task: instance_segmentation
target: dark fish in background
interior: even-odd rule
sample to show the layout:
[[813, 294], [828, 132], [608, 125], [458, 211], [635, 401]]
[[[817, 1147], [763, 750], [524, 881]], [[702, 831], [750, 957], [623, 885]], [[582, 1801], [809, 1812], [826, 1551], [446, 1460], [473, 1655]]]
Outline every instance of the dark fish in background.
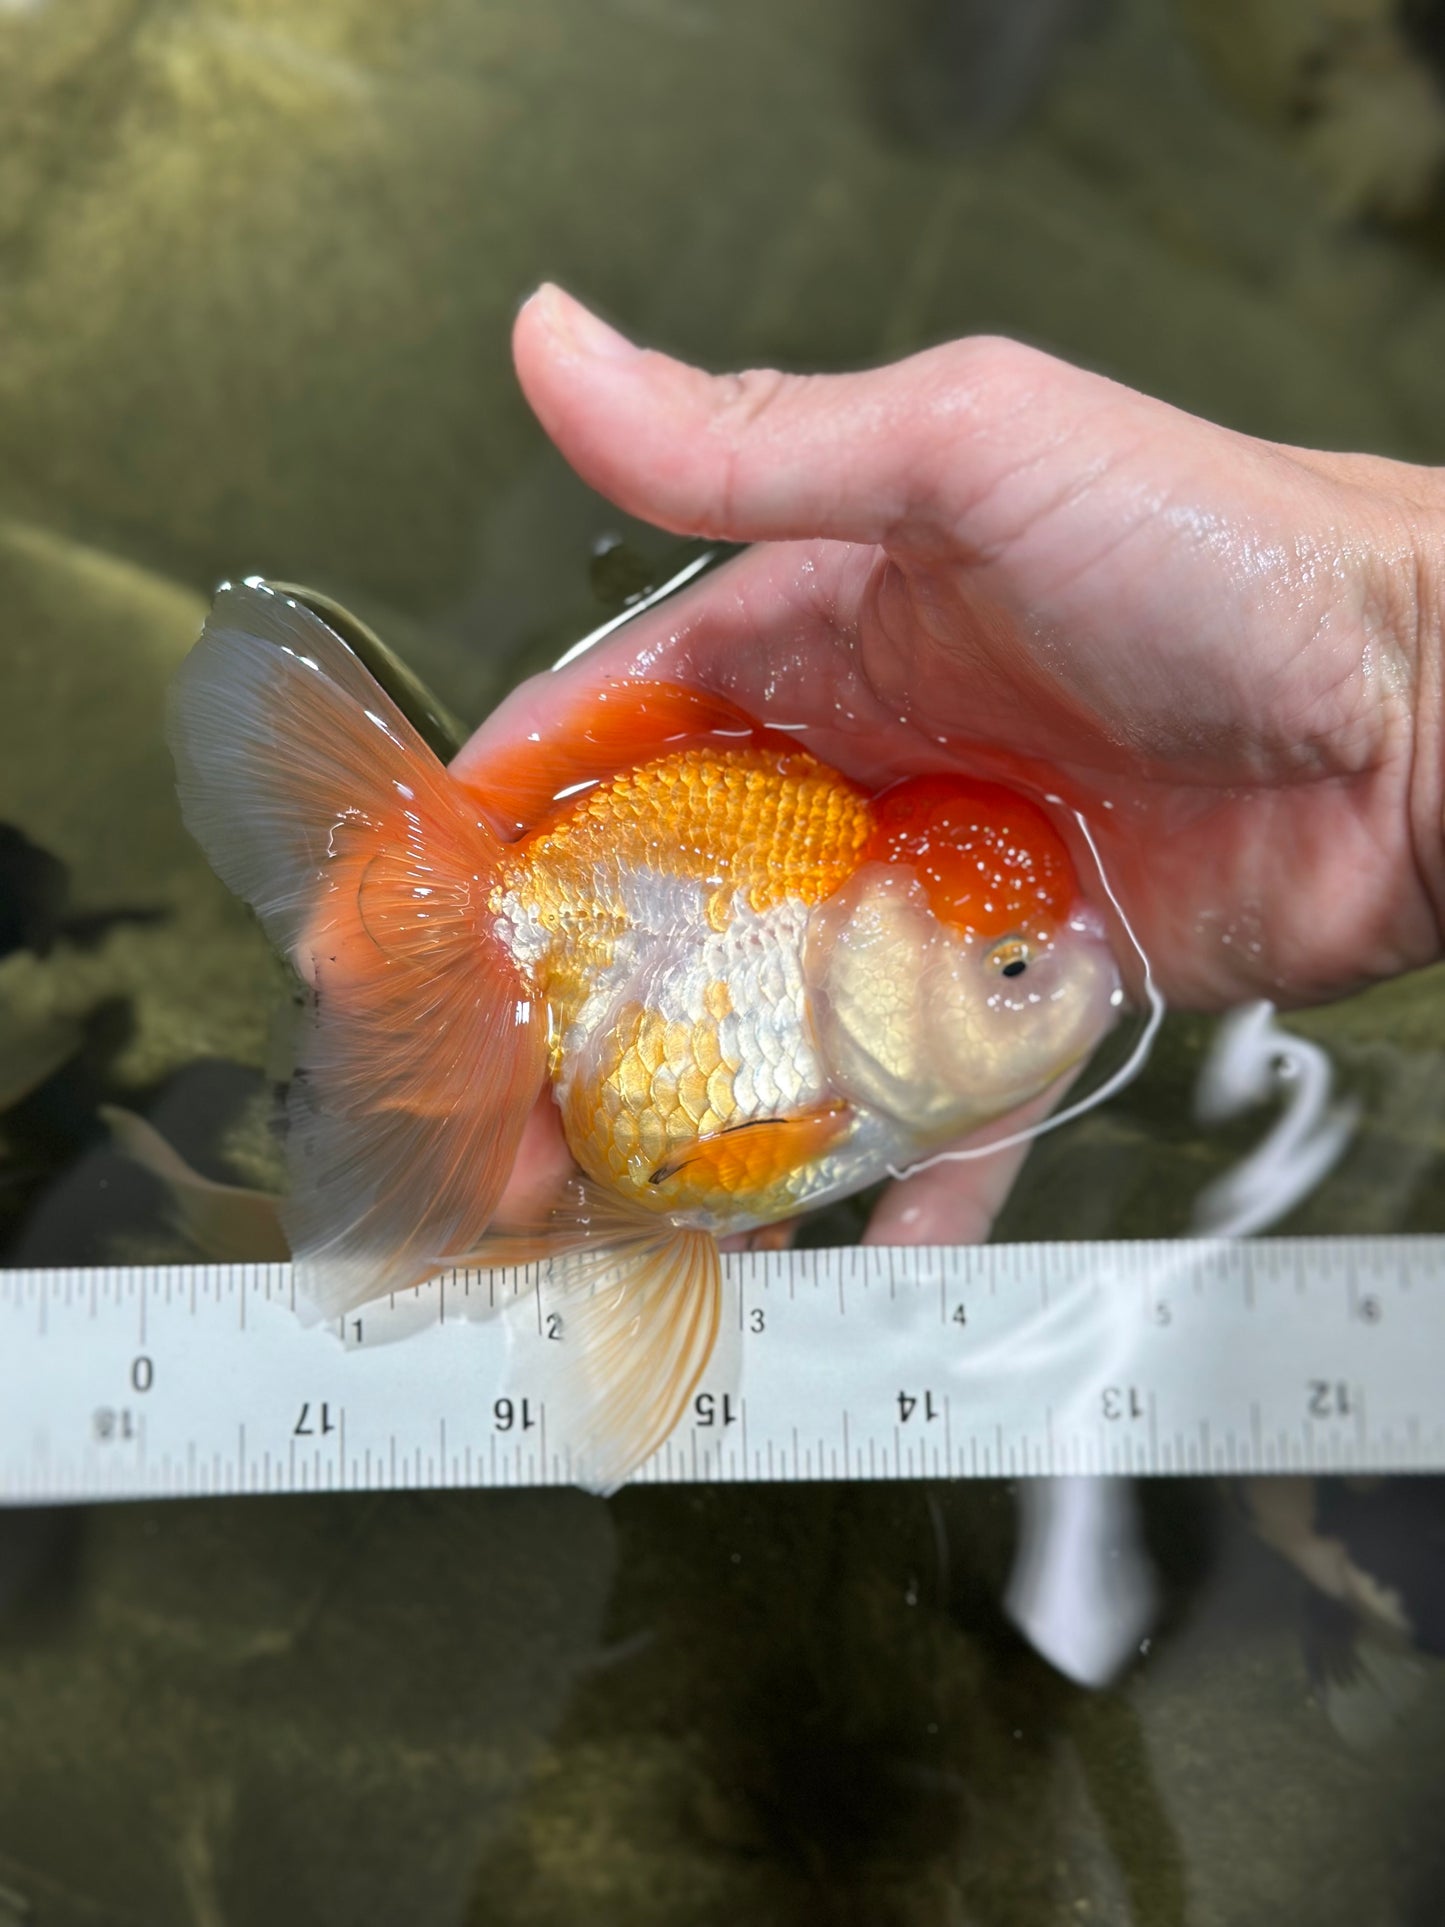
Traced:
[[[92, 1086], [120, 1040], [127, 1019], [114, 1000], [83, 1013], [58, 1013], [15, 1006], [8, 995], [0, 1004], [0, 1116], [9, 1113], [0, 1152], [0, 1252], [8, 1247], [12, 1226], [24, 1216], [32, 1196], [95, 1130]], [[70, 909], [70, 881], [67, 865], [12, 824], [0, 823], [0, 960], [25, 952], [44, 959], [59, 941], [93, 945], [115, 921], [149, 919], [161, 913], [145, 910], [77, 914]]]
[[111, 1131], [115, 1147], [166, 1187], [171, 1222], [205, 1260], [220, 1263], [287, 1262], [291, 1253], [279, 1222], [279, 1197], [261, 1190], [207, 1177], [195, 1169], [152, 1124], [138, 1114], [117, 1105], [102, 1105], [99, 1113]]
[[0, 1114], [12, 1108], [45, 1082], [77, 1053], [84, 1039], [82, 1024], [65, 1016], [52, 1015], [36, 1019], [24, 1019], [0, 1006]]
[[69, 1508], [51, 1507], [0, 1509], [0, 1620], [27, 1600], [53, 1567], [65, 1545], [75, 1516]]
[[44, 957], [59, 939], [88, 949], [100, 941], [117, 923], [156, 923], [166, 913], [154, 906], [119, 906], [97, 911], [79, 912], [70, 909], [69, 870], [61, 860], [29, 839], [20, 828], [0, 821], [0, 959], [22, 949]]
[[1445, 87], [1445, 4], [1440, 0], [1402, 0], [1398, 14], [1399, 25], [1411, 47], [1428, 65], [1440, 83]]
[[77, 1156], [73, 1147], [62, 1170], [33, 1201], [4, 1260], [21, 1267], [112, 1263], [127, 1239], [154, 1240], [158, 1231], [180, 1232], [202, 1259], [258, 1263], [287, 1257], [271, 1195], [233, 1182], [223, 1148], [232, 1129], [266, 1087], [256, 1071], [217, 1058], [187, 1064], [146, 1100], [146, 1116], [114, 1103], [112, 1083], [93, 1093], [85, 1114], [98, 1129]]
[[16, 826], [0, 822], [0, 959], [22, 949], [45, 956], [60, 930], [68, 895], [68, 879], [65, 864], [27, 838]]
[[1311, 1586], [1304, 1648], [1310, 1673], [1332, 1725], [1349, 1744], [1365, 1747], [1381, 1739], [1407, 1710], [1423, 1684], [1422, 1657], [1445, 1658], [1445, 1478], [1315, 1479], [1301, 1477], [1247, 1481], [1240, 1488], [1241, 1504], [1260, 1538], [1293, 1566]]

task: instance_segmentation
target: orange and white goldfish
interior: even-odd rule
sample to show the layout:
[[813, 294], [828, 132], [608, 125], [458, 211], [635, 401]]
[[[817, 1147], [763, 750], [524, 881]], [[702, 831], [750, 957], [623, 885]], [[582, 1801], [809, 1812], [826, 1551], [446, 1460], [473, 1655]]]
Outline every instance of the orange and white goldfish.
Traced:
[[[222, 878], [253, 907], [312, 993], [286, 1138], [293, 1190], [284, 1212], [300, 1289], [330, 1316], [456, 1265], [542, 1259], [567, 1300], [565, 1368], [549, 1392], [550, 1436], [571, 1437], [590, 1483], [611, 1487], [654, 1452], [689, 1406], [724, 1323], [718, 1237], [768, 1224], [858, 1189], [1036, 1096], [1090, 1053], [1117, 1013], [1120, 977], [1060, 833], [1037, 803], [1000, 785], [956, 775], [919, 775], [874, 795], [721, 697], [665, 683], [616, 681], [481, 772], [454, 778], [332, 628], [301, 601], [258, 582], [225, 587], [174, 688], [170, 728], [184, 819]], [[549, 1092], [578, 1171], [539, 1220], [508, 1225], [497, 1216], [530, 1111]]]

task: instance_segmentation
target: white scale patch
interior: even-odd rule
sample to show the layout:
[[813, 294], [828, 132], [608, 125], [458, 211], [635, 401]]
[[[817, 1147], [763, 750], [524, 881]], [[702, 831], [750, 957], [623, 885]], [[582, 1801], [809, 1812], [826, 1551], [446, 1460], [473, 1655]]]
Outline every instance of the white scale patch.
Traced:
[[[721, 1021], [718, 1038], [725, 1058], [742, 1066], [733, 1088], [741, 1119], [778, 1115], [815, 1104], [827, 1096], [826, 1080], [810, 1034], [801, 958], [809, 911], [796, 899], [757, 913], [739, 896], [724, 931], [713, 930], [705, 914], [710, 890], [699, 883], [644, 869], [599, 869], [594, 879], [595, 901], [606, 905], [606, 923], [622, 925], [611, 965], [600, 977], [564, 1037], [559, 1097], [611, 1031], [620, 1005], [640, 1002], [666, 1020], [695, 1025], [707, 1018], [709, 990], [719, 983], [726, 985], [732, 1008]], [[532, 907], [512, 892], [500, 904], [502, 935], [523, 969], [535, 974], [557, 938], [542, 927]]]
[[[742, 1121], [808, 1109], [835, 1096], [812, 1037], [801, 960], [810, 911], [795, 899], [758, 914], [739, 899], [725, 931], [714, 931], [705, 915], [709, 890], [698, 883], [645, 869], [623, 871], [600, 865], [593, 878], [591, 895], [615, 940], [613, 958], [563, 1039], [559, 1102], [614, 1028], [618, 1007], [629, 1001], [643, 1002], [669, 1020], [695, 1024], [706, 1015], [708, 987], [722, 982], [728, 989], [732, 1009], [719, 1026], [722, 1049], [743, 1068], [734, 1085]], [[798, 1209], [843, 1196], [883, 1176], [890, 1163], [907, 1160], [910, 1139], [898, 1122], [858, 1105], [851, 1130], [840, 1143], [799, 1173], [794, 1199]], [[544, 928], [531, 904], [512, 892], [500, 904], [498, 932], [525, 972], [535, 976], [558, 937]], [[735, 1210], [715, 1219], [704, 1211], [688, 1219], [720, 1233], [747, 1229], [759, 1221]]]

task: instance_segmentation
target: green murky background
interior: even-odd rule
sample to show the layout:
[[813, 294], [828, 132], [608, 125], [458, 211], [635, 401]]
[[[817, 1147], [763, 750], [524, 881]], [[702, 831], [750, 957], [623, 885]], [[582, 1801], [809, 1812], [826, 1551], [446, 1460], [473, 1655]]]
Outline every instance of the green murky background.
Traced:
[[[21, 945], [0, 962], [0, 1247], [11, 1264], [178, 1253], [158, 1187], [110, 1149], [98, 1105], [143, 1113], [209, 1175], [264, 1182], [271, 1162], [258, 1116], [280, 973], [179, 828], [159, 726], [162, 693], [220, 576], [258, 572], [308, 581], [358, 609], [468, 719], [617, 605], [592, 549], [615, 533], [653, 567], [669, 552], [573, 481], [530, 420], [510, 377], [506, 338], [517, 300], [544, 276], [558, 277], [641, 335], [715, 365], [853, 366], [974, 328], [1018, 333], [1211, 416], [1275, 437], [1438, 460], [1445, 449], [1445, 7], [1380, 0], [321, 0], [0, 0], [0, 818], [52, 857], [47, 954]], [[1164, 1624], [1118, 1691], [1091, 1695], [1062, 1682], [1006, 1629], [997, 1603], [1015, 1526], [1004, 1488], [881, 1487], [414, 1496], [131, 1507], [0, 1521], [0, 1924], [235, 1927], [312, 1922], [437, 1927], [1147, 1924], [1411, 1927], [1445, 1918], [1445, 1693], [1432, 1675], [1411, 1718], [1367, 1756], [1343, 1748], [1309, 1691], [1298, 1584], [1211, 1488], [1151, 1488], [1147, 1521], [1168, 1594]], [[1445, 1006], [1435, 974], [1291, 1022], [1327, 1047], [1365, 1118], [1345, 1161], [1287, 1229], [1445, 1229]], [[1177, 1019], [1144, 1080], [1106, 1112], [1040, 1146], [1000, 1232], [1178, 1233], [1199, 1188], [1259, 1137], [1266, 1114], [1202, 1136], [1189, 1110], [1209, 1027]]]

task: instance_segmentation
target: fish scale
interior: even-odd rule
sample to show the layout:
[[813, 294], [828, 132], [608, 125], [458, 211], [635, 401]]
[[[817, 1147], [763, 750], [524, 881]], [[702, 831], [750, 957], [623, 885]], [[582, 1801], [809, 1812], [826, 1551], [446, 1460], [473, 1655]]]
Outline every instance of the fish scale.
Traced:
[[751, 1122], [804, 1111], [825, 1099], [827, 1083], [809, 1032], [802, 955], [808, 912], [851, 874], [872, 827], [872, 811], [861, 793], [805, 753], [749, 748], [687, 749], [596, 785], [521, 845], [504, 867], [496, 904], [504, 939], [551, 1012], [556, 1039], [553, 1078], [572, 1149], [585, 1170], [653, 1205], [656, 1170], [698, 1141]]

